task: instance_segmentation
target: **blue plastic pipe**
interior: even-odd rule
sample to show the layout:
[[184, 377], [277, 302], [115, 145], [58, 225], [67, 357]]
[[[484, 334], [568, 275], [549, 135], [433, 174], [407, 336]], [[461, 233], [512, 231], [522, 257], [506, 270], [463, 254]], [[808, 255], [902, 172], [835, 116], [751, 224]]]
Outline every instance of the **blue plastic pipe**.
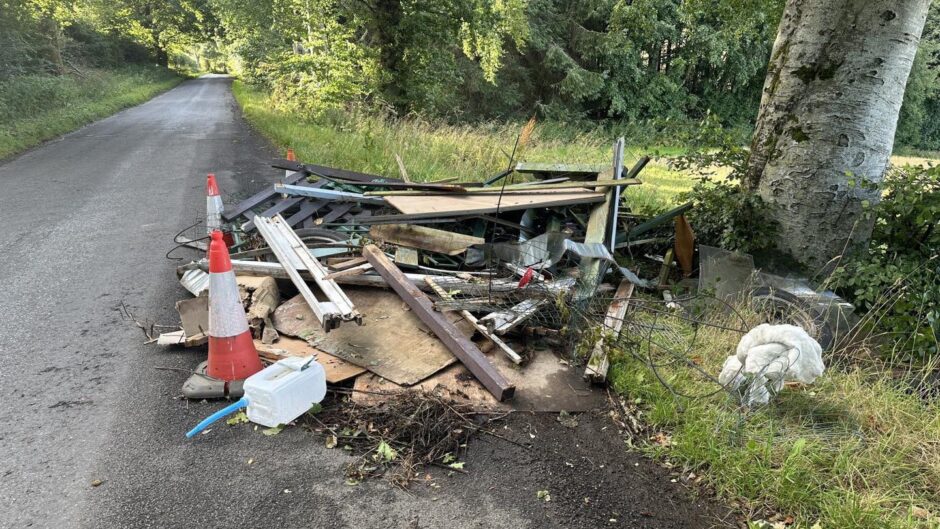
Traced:
[[239, 400], [224, 408], [214, 413], [202, 421], [195, 427], [186, 434], [186, 438], [191, 438], [198, 434], [206, 428], [217, 421], [239, 410], [247, 407], [249, 403], [247, 399], [243, 397]]

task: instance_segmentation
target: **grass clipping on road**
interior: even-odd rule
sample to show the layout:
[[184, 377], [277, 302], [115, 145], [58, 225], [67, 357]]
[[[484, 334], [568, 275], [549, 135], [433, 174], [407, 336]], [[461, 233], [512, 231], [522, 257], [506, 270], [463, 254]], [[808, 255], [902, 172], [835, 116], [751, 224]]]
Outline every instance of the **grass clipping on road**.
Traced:
[[[628, 400], [643, 410], [641, 420], [656, 431], [645, 450], [677, 467], [701, 476], [723, 498], [757, 518], [776, 512], [782, 520], [792, 515], [795, 527], [852, 528], [906, 528], [937, 527], [940, 522], [940, 407], [935, 400], [923, 399], [918, 384], [933, 367], [899, 373], [879, 361], [847, 359], [848, 351], [824, 354], [828, 371], [814, 385], [785, 388], [768, 406], [744, 411], [725, 391], [707, 397], [716, 385], [705, 384], [701, 376], [683, 362], [690, 361], [716, 377], [728, 355], [733, 353], [742, 334], [717, 328], [701, 327], [690, 358], [678, 362], [661, 359], [655, 363], [668, 388], [651, 372], [649, 360], [641, 346], [615, 353], [611, 374], [611, 385]], [[748, 329], [759, 323], [756, 315], [744, 313]], [[730, 327], [730, 322], [717, 322]]]
[[112, 70], [84, 70], [82, 74], [17, 76], [0, 82], [0, 160], [125, 108], [141, 103], [179, 83], [183, 79], [170, 71], [159, 67], [135, 66]]
[[[449, 125], [429, 122], [414, 118], [398, 119], [351, 111], [326, 112], [317, 118], [301, 119], [296, 113], [282, 112], [272, 107], [266, 93], [236, 80], [233, 90], [246, 118], [261, 133], [282, 149], [293, 148], [299, 160], [323, 165], [398, 177], [395, 155], [401, 156], [410, 178], [418, 182], [455, 177], [460, 181], [480, 181], [506, 169], [509, 157], [523, 124], [515, 122], [466, 125]], [[559, 124], [539, 122], [536, 126], [529, 141], [517, 154], [516, 161], [539, 162], [611, 164], [614, 131], [607, 135], [578, 132]], [[668, 169], [664, 163], [656, 159], [639, 175], [645, 184], [628, 188], [627, 201], [635, 213], [651, 214], [673, 206], [678, 194], [691, 188], [695, 180], [690, 175]], [[637, 149], [627, 151], [626, 164], [631, 164], [647, 153]]]

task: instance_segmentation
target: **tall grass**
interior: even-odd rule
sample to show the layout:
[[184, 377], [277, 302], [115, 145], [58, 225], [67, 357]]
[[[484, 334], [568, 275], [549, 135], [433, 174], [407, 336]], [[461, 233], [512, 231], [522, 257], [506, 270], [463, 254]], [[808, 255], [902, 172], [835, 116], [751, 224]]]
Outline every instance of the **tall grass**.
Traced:
[[[645, 363], [621, 351], [614, 358], [611, 374], [612, 387], [642, 408], [646, 424], [670, 434], [669, 442], [651, 443], [644, 448], [654, 456], [667, 458], [678, 467], [702, 476], [721, 497], [738, 503], [746, 513], [774, 512], [795, 517], [795, 527], [856, 528], [923, 528], [940, 526], [940, 407], [936, 401], [923, 399], [916, 385], [937, 366], [909, 368], [899, 375], [892, 366], [871, 360], [857, 360], [829, 366], [827, 372], [814, 385], [784, 389], [768, 406], [753, 410], [741, 410], [725, 392], [699, 398], [714, 385], [703, 385], [701, 376], [678, 362], [661, 362], [658, 371], [676, 393], [693, 397], [677, 396], [658, 381]], [[725, 358], [735, 350], [740, 334], [715, 328], [700, 328], [693, 355], [696, 363], [707, 372], [717, 375]], [[756, 316], [745, 312], [748, 328], [757, 323]], [[841, 353], [827, 354], [828, 362]]]
[[39, 74], [16, 76], [0, 82], [0, 159], [4, 158], [120, 110], [140, 103], [177, 84], [182, 78], [167, 70], [155, 67], [136, 66], [110, 70], [85, 70], [82, 75], [76, 74], [57, 76]]
[[[507, 168], [515, 141], [525, 123], [489, 123], [469, 125], [447, 125], [420, 120], [391, 118], [367, 112], [346, 111], [327, 113], [308, 119], [273, 109], [265, 93], [236, 80], [233, 90], [246, 118], [264, 135], [282, 149], [293, 148], [299, 159], [308, 162], [385, 175], [398, 176], [395, 154], [402, 156], [410, 179], [424, 181], [455, 177], [460, 181], [480, 181]], [[526, 145], [516, 153], [515, 161], [569, 163], [611, 164], [614, 131], [583, 132], [557, 123], [538, 123]], [[663, 210], [674, 204], [676, 195], [689, 189], [694, 181], [689, 175], [669, 170], [664, 161], [655, 160], [641, 174], [644, 185], [631, 187], [627, 193], [627, 203], [634, 212], [651, 213]], [[626, 163], [631, 164], [648, 152], [636, 148], [627, 150]]]

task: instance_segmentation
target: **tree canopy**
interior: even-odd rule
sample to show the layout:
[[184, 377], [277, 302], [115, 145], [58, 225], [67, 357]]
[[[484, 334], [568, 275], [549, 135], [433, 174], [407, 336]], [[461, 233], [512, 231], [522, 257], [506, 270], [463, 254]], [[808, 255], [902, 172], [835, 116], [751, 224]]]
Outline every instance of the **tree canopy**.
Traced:
[[[228, 70], [271, 91], [275, 105], [310, 113], [356, 104], [393, 112], [453, 120], [514, 119], [535, 114], [566, 121], [689, 121], [716, 114], [726, 124], [750, 126], [755, 119], [769, 55], [783, 8], [783, 0], [358, 0], [350, 2], [331, 0], [0, 0], [0, 77], [31, 71], [64, 72], [70, 62], [101, 65], [125, 62], [191, 63], [192, 69]], [[898, 129], [898, 143], [924, 149], [940, 149], [940, 7], [934, 4], [910, 81]]]

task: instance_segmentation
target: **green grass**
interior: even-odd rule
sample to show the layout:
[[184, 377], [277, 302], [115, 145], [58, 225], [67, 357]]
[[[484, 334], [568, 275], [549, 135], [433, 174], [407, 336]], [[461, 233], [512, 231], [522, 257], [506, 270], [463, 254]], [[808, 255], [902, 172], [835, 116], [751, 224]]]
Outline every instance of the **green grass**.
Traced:
[[[418, 182], [454, 177], [462, 181], [478, 181], [506, 169], [509, 155], [524, 123], [490, 123], [464, 126], [436, 124], [414, 119], [395, 119], [357, 112], [341, 112], [327, 113], [315, 119], [303, 119], [294, 114], [274, 110], [265, 93], [236, 80], [233, 90], [245, 116], [252, 125], [281, 149], [293, 148], [298, 158], [307, 162], [378, 174], [398, 176], [395, 154], [402, 157], [410, 178]], [[609, 133], [591, 133], [577, 132], [557, 123], [539, 123], [530, 139], [517, 155], [517, 161], [611, 164], [613, 136]], [[694, 181], [689, 175], [670, 170], [662, 160], [656, 159], [639, 175], [644, 185], [628, 188], [626, 201], [634, 212], [647, 214], [663, 210], [676, 203], [676, 195], [691, 188]], [[633, 147], [625, 155], [629, 166], [647, 151]]]
[[[670, 436], [669, 443], [650, 442], [644, 449], [654, 456], [667, 459], [674, 465], [701, 476], [722, 498], [739, 504], [743, 512], [774, 512], [795, 517], [796, 527], [853, 528], [922, 528], [940, 526], [940, 405], [924, 401], [901, 380], [913, 380], [931, 368], [896, 376], [889, 365], [857, 360], [840, 367], [828, 366], [827, 372], [814, 385], [783, 390], [769, 406], [743, 413], [725, 392], [705, 398], [696, 397], [715, 387], [687, 368], [674, 365], [658, 370], [677, 392], [694, 398], [676, 397], [662, 385], [646, 365], [631, 355], [620, 353], [614, 359], [611, 374], [612, 386], [640, 408], [646, 423]], [[734, 351], [740, 334], [704, 327], [694, 349], [694, 359], [706, 372], [718, 374], [725, 358]]]
[[123, 109], [143, 102], [176, 85], [182, 78], [164, 68], [136, 66], [112, 70], [84, 70], [84, 76], [73, 74], [60, 76], [42, 75], [26, 75], [0, 81], [0, 160]]

